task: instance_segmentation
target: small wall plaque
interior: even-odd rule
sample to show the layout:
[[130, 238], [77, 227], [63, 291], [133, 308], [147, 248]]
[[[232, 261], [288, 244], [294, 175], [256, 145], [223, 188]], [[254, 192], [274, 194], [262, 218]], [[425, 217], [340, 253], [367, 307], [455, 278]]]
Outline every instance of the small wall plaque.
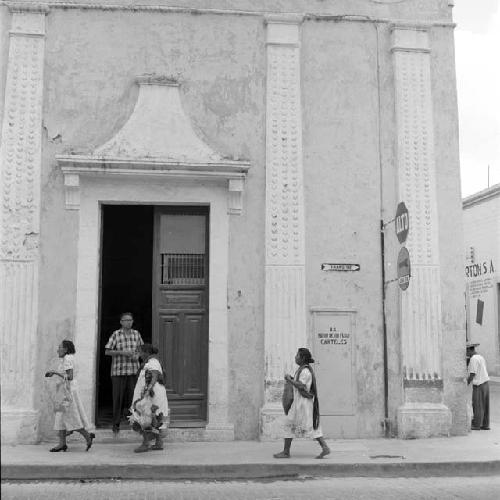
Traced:
[[322, 263], [321, 266], [321, 270], [326, 271], [340, 271], [344, 272], [349, 271], [359, 271], [360, 269], [360, 265], [358, 264], [344, 263]]

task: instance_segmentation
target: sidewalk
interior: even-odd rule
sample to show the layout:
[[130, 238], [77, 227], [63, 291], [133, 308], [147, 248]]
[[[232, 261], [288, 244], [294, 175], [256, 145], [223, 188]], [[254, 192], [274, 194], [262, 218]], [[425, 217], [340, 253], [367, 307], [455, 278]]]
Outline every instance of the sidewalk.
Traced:
[[167, 442], [164, 451], [153, 451], [137, 454], [132, 451], [141, 441], [137, 435], [137, 442], [113, 443], [99, 435], [89, 453], [85, 452], [83, 439], [70, 442], [68, 452], [49, 453], [48, 449], [54, 444], [1, 446], [1, 468], [2, 480], [16, 480], [107, 479], [113, 478], [130, 479], [167, 479], [171, 480], [288, 478], [299, 477], [358, 477], [362, 476], [381, 477], [454, 476], [500, 475], [500, 426], [494, 424], [491, 431], [473, 431], [467, 436], [413, 440], [385, 439], [327, 440], [332, 451], [330, 456], [322, 460], [313, 459], [320, 449], [316, 442], [301, 440], [293, 441], [291, 459], [273, 459], [273, 454], [281, 449], [281, 442], [238, 441], [230, 442]]

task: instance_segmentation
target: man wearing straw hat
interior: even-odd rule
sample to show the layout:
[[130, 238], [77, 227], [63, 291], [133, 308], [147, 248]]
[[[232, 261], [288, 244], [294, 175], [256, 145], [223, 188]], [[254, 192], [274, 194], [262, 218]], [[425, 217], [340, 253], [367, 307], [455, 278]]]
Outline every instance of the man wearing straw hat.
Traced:
[[472, 430], [489, 430], [489, 378], [486, 367], [486, 363], [483, 357], [474, 350], [480, 344], [476, 343], [467, 342], [467, 355], [470, 359], [468, 366], [468, 375], [467, 384], [473, 383], [473, 390], [472, 399], [473, 413]]

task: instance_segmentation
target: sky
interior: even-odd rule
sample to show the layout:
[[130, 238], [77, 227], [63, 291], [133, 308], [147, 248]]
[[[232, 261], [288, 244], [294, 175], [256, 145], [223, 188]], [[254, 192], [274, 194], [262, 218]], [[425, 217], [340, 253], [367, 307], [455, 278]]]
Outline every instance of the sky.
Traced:
[[489, 166], [489, 185], [500, 183], [500, 0], [456, 0], [453, 12], [454, 20], [457, 25], [455, 29], [455, 51], [459, 116], [461, 180], [463, 198], [488, 187], [488, 164]]

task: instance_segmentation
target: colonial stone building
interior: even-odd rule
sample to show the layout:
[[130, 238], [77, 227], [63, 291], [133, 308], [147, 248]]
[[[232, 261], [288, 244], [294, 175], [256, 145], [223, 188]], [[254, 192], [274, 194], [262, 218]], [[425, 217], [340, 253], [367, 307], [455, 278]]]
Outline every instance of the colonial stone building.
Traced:
[[[283, 373], [293, 371], [296, 348], [308, 345], [316, 358], [323, 432], [329, 437], [420, 437], [467, 433], [464, 342], [465, 332], [463, 265], [452, 11], [451, 0], [144, 0], [54, 0], [49, 2], [7, 1], [0, 2], [1, 129], [0, 298], [2, 353], [2, 440], [30, 443], [52, 435], [52, 415], [42, 374], [56, 361], [56, 347], [64, 337], [75, 340], [81, 397], [97, 429], [108, 428], [110, 408], [109, 362], [103, 348], [122, 311], [132, 311], [143, 338], [158, 345], [167, 373], [173, 439], [271, 439], [279, 437]], [[395, 222], [398, 202], [408, 207]]]

